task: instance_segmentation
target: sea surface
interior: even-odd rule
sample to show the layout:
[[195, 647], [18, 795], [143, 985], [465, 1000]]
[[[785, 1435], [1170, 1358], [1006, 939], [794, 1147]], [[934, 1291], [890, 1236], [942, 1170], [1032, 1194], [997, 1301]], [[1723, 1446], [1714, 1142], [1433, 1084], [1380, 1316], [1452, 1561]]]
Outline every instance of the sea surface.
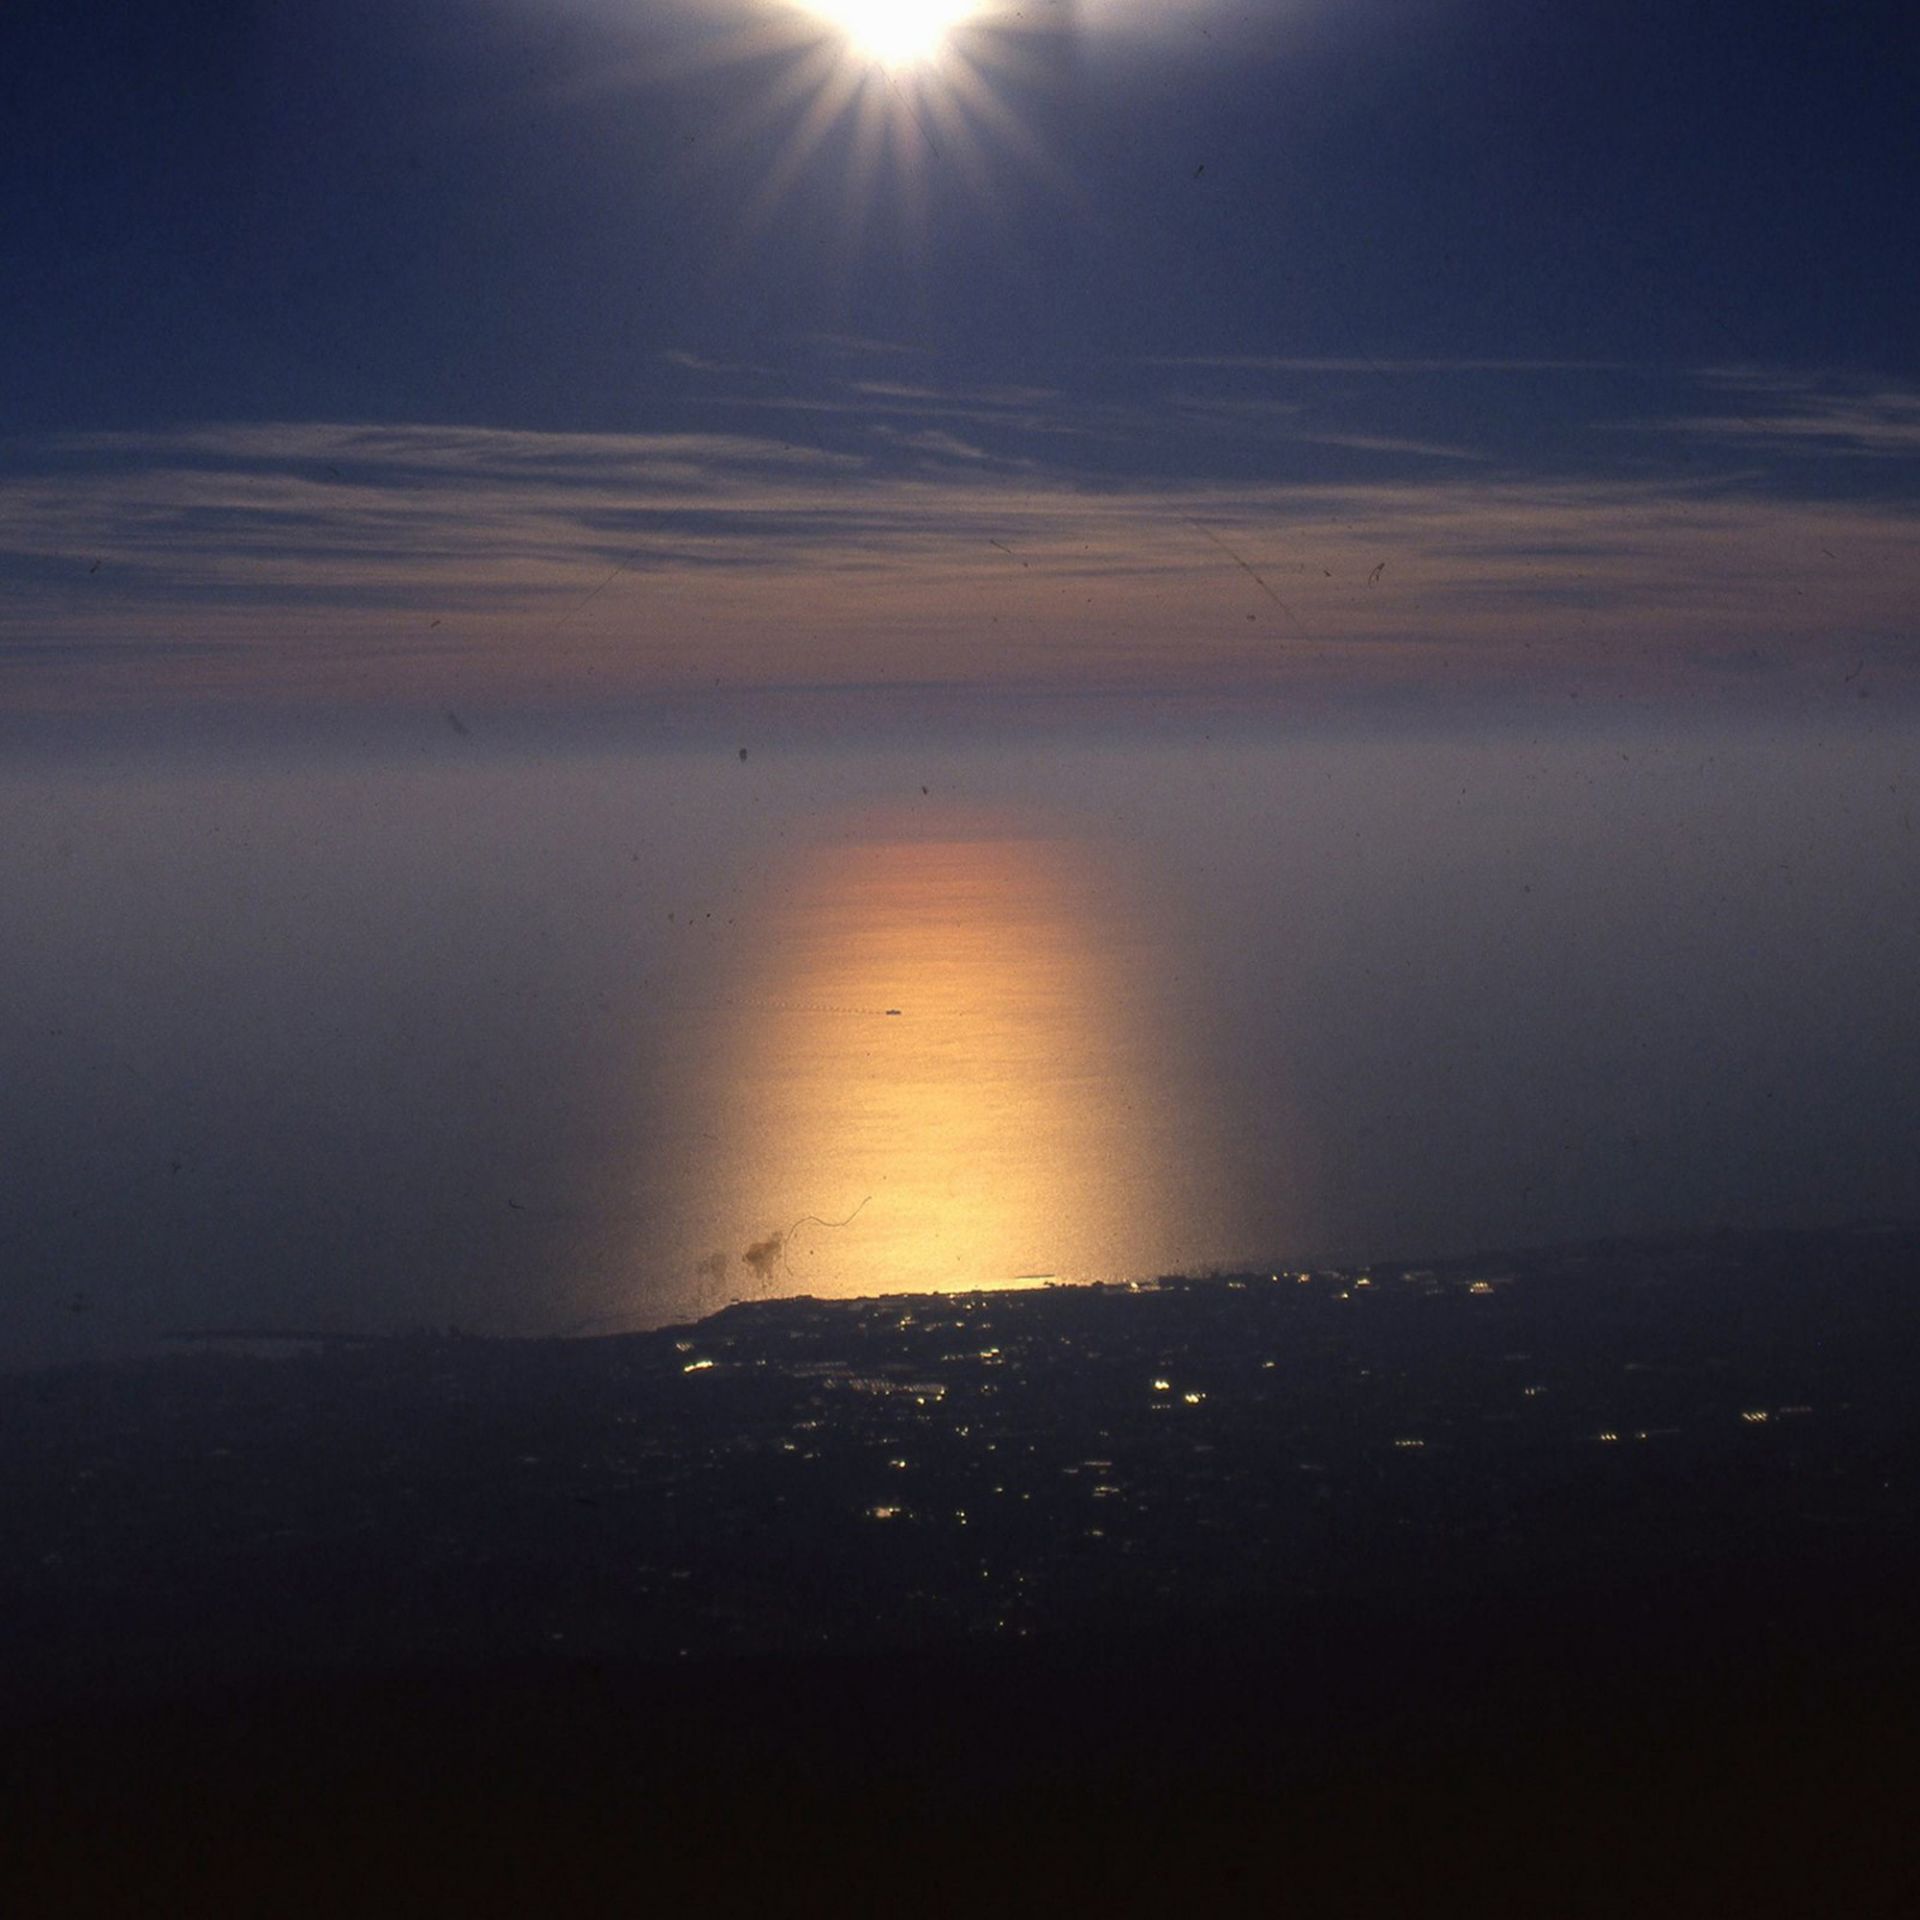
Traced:
[[569, 1333], [655, 1327], [745, 1299], [1114, 1279], [1314, 1257], [1390, 1258], [1678, 1228], [1831, 1224], [1920, 1214], [1920, 888], [1912, 728], [1866, 716], [1800, 724], [1624, 715], [1202, 730], [1198, 725], [1000, 739], [946, 729], [859, 741], [760, 729], [621, 744], [437, 715], [372, 736], [15, 754], [0, 769], [0, 1364], [140, 1352], [181, 1331]]

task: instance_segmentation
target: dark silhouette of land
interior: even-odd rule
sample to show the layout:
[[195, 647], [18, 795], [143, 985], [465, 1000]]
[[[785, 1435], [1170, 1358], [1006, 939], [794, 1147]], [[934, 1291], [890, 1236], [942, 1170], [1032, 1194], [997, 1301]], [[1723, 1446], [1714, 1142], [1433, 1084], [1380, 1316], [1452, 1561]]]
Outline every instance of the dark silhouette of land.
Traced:
[[335, 1911], [402, 1888], [416, 1904], [626, 1906], [661, 1893], [944, 1912], [1265, 1907], [1281, 1896], [1365, 1911], [1869, 1910], [1920, 1889], [1907, 1818], [1920, 1777], [1913, 1594], [1920, 1567], [1920, 1231], [1721, 1235], [1358, 1269], [1285, 1270], [1112, 1288], [738, 1305], [694, 1327], [594, 1340], [516, 1342], [429, 1335], [252, 1357], [223, 1349], [0, 1381], [8, 1872], [49, 1910], [115, 1909], [162, 1881], [201, 1911], [258, 1899]]

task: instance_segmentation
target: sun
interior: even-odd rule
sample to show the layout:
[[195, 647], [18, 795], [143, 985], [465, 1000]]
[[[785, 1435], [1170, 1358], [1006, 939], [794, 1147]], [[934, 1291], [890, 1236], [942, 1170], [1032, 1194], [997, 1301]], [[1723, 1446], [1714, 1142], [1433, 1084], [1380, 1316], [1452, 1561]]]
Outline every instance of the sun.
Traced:
[[808, 10], [844, 34], [851, 48], [866, 59], [889, 69], [909, 68], [929, 61], [943, 49], [952, 31], [978, 9], [970, 0], [808, 0]]
[[936, 201], [956, 190], [991, 208], [1007, 162], [1071, 200], [1071, 183], [1016, 103], [1048, 74], [1047, 56], [1058, 37], [1030, 22], [1028, 0], [753, 0], [732, 28], [719, 32], [691, 59], [690, 68], [751, 75], [701, 146], [704, 153], [754, 148], [760, 175], [737, 196], [726, 244], [742, 259], [803, 196], [815, 203], [838, 190], [829, 253], [843, 267], [864, 243], [870, 217], [885, 210], [910, 253], [926, 254]]

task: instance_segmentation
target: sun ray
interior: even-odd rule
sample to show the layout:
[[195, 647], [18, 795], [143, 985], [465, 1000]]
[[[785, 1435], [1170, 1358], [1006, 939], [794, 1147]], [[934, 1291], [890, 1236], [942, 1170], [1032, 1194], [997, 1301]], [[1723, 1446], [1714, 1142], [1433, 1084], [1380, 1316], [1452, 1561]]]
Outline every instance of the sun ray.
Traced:
[[949, 96], [963, 103], [982, 121], [990, 124], [993, 136], [1007, 147], [1031, 173], [1059, 192], [1076, 200], [1080, 197], [1069, 174], [1052, 155], [1027, 122], [1020, 118], [978, 68], [964, 63], [956, 71]]
[[843, 190], [846, 219], [844, 229], [848, 251], [858, 247], [874, 212], [878, 184], [891, 138], [892, 116], [882, 90], [870, 85], [863, 89], [853, 109], [853, 125]]
[[724, 252], [742, 258], [796, 202], [807, 179], [824, 169], [839, 178], [825, 202], [837, 213], [821, 259], [831, 273], [850, 268], [865, 244], [899, 245], [906, 259], [926, 259], [944, 183], [990, 215], [1011, 184], [994, 160], [1004, 158], [1051, 191], [1075, 198], [1067, 177], [1018, 109], [1016, 95], [1045, 77], [1046, 61], [1035, 56], [1047, 33], [1027, 24], [1024, 8], [995, 0], [762, 0], [759, 18], [747, 28], [714, 35], [684, 61], [708, 72], [731, 68], [755, 74], [741, 100], [702, 144], [702, 155], [758, 150], [757, 174], [738, 194]]
[[863, 90], [862, 77], [843, 68], [831, 72], [810, 96], [793, 131], [788, 135], [775, 162], [742, 214], [743, 233], [749, 237], [765, 229], [815, 154], [845, 118]]

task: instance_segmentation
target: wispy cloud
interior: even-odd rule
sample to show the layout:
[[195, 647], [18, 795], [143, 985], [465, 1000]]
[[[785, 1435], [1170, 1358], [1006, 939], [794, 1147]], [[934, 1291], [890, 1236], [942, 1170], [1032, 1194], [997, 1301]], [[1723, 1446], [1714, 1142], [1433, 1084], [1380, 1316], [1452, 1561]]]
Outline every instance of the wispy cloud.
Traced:
[[1504, 373], [1522, 374], [1620, 370], [1622, 363], [1604, 360], [1491, 358], [1487, 357], [1415, 358], [1383, 356], [1229, 355], [1137, 356], [1129, 364], [1154, 367], [1290, 374], [1347, 374], [1414, 375]]
[[1882, 460], [1920, 457], [1920, 390], [1880, 384], [1843, 388], [1832, 383], [1733, 368], [1708, 376], [1721, 399], [1734, 403], [1718, 411], [1682, 415], [1664, 420], [1634, 423], [1638, 428], [1801, 455], [1842, 456]]
[[1302, 443], [1391, 456], [1473, 462], [1485, 462], [1490, 456], [1472, 449], [1445, 443], [1358, 433], [1302, 433], [1295, 436]]
[[1471, 468], [1332, 483], [1111, 478], [1000, 458], [949, 428], [887, 424], [875, 456], [731, 434], [552, 434], [459, 427], [319, 424], [200, 426], [171, 433], [76, 435], [14, 450], [0, 523], [0, 704], [79, 684], [125, 692], [415, 690], [456, 679], [498, 689], [933, 683], [1137, 689], [1259, 687], [1310, 677], [1406, 676], [1473, 662], [1677, 663], [1759, 646], [1791, 656], [1863, 637], [1909, 638], [1920, 593], [1920, 511], [1902, 501], [1796, 501], [1719, 483], [1524, 478]]
[[996, 458], [987, 449], [940, 429], [926, 428], [908, 432], [891, 427], [880, 427], [874, 431], [908, 452], [931, 456], [937, 459], [971, 462], [986, 462]]
[[773, 370], [758, 363], [716, 358], [685, 349], [676, 348], [663, 351], [660, 357], [666, 363], [686, 371], [716, 376], [732, 376], [769, 377]]
[[937, 357], [935, 350], [925, 345], [871, 337], [831, 332], [812, 332], [803, 337], [828, 353], [849, 357], [887, 357], [929, 360]]

